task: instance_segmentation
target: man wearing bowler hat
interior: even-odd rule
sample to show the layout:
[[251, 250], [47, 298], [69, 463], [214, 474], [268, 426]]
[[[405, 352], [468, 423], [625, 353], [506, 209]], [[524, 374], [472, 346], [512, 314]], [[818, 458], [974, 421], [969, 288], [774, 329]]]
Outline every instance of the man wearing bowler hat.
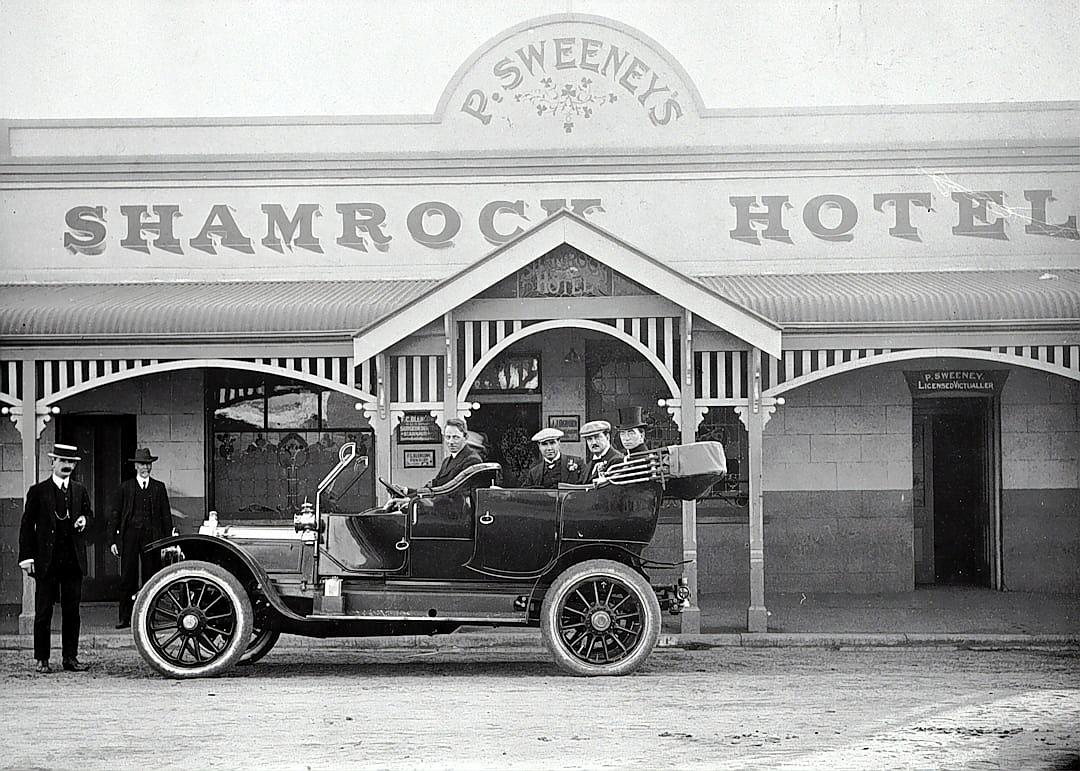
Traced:
[[648, 452], [649, 448], [646, 443], [645, 432], [647, 424], [643, 418], [641, 406], [619, 409], [619, 423], [618, 427], [619, 439], [626, 453], [627, 458]]
[[19, 565], [35, 582], [34, 655], [39, 673], [50, 674], [51, 623], [54, 604], [60, 600], [62, 617], [62, 666], [67, 671], [84, 671], [88, 668], [78, 661], [82, 578], [87, 571], [85, 532], [93, 516], [89, 496], [84, 486], [70, 478], [80, 458], [77, 446], [56, 443], [49, 454], [52, 468], [51, 478], [31, 486], [27, 492], [19, 539]]
[[524, 488], [557, 489], [560, 483], [577, 483], [581, 472], [582, 462], [580, 458], [564, 455], [561, 451], [561, 440], [565, 434], [560, 430], [553, 428], [545, 428], [533, 435], [531, 440], [537, 444], [541, 457], [540, 461], [526, 471], [522, 484]]
[[611, 465], [622, 460], [623, 456], [610, 445], [611, 424], [605, 420], [594, 420], [586, 423], [582, 428], [580, 434], [586, 445], [588, 456], [579, 481], [584, 484], [595, 482], [605, 469]]
[[140, 566], [144, 582], [160, 568], [160, 557], [157, 549], [147, 554], [143, 551], [146, 545], [173, 532], [171, 508], [165, 485], [150, 476], [153, 463], [157, 458], [146, 447], [137, 449], [130, 461], [135, 465], [136, 477], [123, 482], [115, 498], [111, 511], [108, 531], [112, 554], [121, 560], [119, 618], [116, 629], [130, 627], [135, 594], [140, 586]]

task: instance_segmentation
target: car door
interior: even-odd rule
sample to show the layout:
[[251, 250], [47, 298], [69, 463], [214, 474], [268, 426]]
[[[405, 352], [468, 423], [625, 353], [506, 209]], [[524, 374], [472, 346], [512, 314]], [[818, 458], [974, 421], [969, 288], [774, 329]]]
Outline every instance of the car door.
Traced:
[[474, 548], [467, 567], [484, 574], [508, 577], [538, 575], [554, 560], [557, 553], [559, 535], [558, 530], [559, 492], [554, 490], [508, 489], [483, 489], [477, 491]]
[[348, 576], [352, 575], [396, 573], [405, 570], [409, 551], [406, 536], [406, 524], [410, 512], [373, 510], [352, 514], [332, 512], [324, 514], [325, 530], [319, 564], [319, 574], [325, 576]]

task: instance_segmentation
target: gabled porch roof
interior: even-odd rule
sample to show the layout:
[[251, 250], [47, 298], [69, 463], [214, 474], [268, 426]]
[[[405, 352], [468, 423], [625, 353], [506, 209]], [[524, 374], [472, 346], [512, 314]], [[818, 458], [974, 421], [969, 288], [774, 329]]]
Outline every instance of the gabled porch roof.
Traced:
[[357, 359], [373, 356], [391, 346], [562, 244], [567, 244], [661, 295], [674, 300], [691, 312], [769, 354], [779, 357], [781, 348], [781, 327], [751, 310], [732, 301], [651, 257], [609, 233], [567, 211], [562, 211], [412, 300], [398, 311], [359, 330], [353, 338]]

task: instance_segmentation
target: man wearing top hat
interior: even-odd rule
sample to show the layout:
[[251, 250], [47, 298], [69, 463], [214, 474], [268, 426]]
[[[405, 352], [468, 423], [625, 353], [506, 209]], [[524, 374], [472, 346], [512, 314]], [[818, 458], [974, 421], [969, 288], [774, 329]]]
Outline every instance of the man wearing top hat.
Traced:
[[623, 456], [610, 445], [611, 424], [605, 420], [594, 420], [586, 423], [582, 428], [580, 434], [585, 442], [588, 453], [579, 482], [585, 484], [595, 482], [605, 469], [611, 465], [622, 460]]
[[541, 457], [540, 461], [526, 471], [521, 486], [525, 488], [558, 489], [559, 483], [578, 483], [583, 461], [579, 458], [563, 455], [561, 451], [561, 440], [565, 434], [560, 430], [553, 428], [545, 428], [533, 435], [531, 440], [537, 444]]
[[34, 656], [39, 674], [50, 673], [51, 623], [54, 604], [59, 600], [62, 614], [62, 666], [67, 671], [84, 671], [88, 668], [78, 661], [82, 580], [87, 571], [85, 532], [93, 516], [89, 496], [84, 486], [70, 478], [80, 458], [77, 446], [56, 443], [49, 454], [52, 468], [51, 478], [31, 486], [27, 492], [19, 539], [19, 565], [35, 582]]
[[619, 423], [618, 427], [619, 439], [626, 453], [627, 458], [648, 452], [649, 448], [646, 443], [645, 432], [647, 425], [643, 418], [641, 406], [619, 409]]
[[142, 581], [146, 580], [160, 568], [160, 558], [157, 550], [145, 554], [143, 550], [146, 545], [173, 532], [171, 508], [165, 485], [161, 481], [151, 478], [152, 463], [158, 459], [146, 447], [137, 449], [130, 461], [135, 465], [136, 477], [123, 482], [114, 500], [110, 515], [108, 532], [111, 551], [121, 561], [119, 617], [117, 629], [129, 627], [134, 603], [133, 597], [140, 587], [140, 565], [142, 570]]

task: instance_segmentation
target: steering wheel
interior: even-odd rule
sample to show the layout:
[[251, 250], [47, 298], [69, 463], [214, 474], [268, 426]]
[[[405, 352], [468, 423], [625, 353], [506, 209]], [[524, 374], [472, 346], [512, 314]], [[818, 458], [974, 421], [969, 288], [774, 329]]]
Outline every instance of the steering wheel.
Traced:
[[380, 477], [378, 480], [392, 497], [397, 498], [402, 498], [407, 497], [407, 491], [386, 481]]

